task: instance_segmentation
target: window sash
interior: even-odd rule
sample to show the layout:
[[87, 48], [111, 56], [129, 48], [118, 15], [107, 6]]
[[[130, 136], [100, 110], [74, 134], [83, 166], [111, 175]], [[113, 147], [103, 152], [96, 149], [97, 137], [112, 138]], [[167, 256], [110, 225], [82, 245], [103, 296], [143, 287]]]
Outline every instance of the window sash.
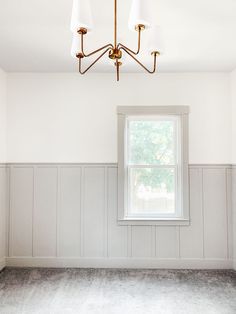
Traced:
[[[182, 196], [182, 182], [181, 167], [176, 165], [172, 166], [157, 166], [155, 165], [154, 167], [150, 166], [144, 166], [140, 167], [135, 165], [129, 165], [126, 169], [125, 181], [126, 183], [126, 198], [125, 202], [127, 205], [126, 204], [125, 217], [128, 218], [141, 216], [140, 217], [152, 218], [159, 217], [181, 217], [183, 214], [182, 205], [183, 207]], [[130, 181], [131, 177], [130, 172], [131, 174], [131, 169], [146, 169], [174, 169], [175, 183], [175, 208], [174, 213], [167, 214], [163, 213], [151, 214], [152, 213], [143, 214], [133, 215], [130, 210], [131, 206], [131, 202], [130, 198], [131, 192], [131, 186]]]
[[176, 115], [171, 116], [165, 115], [166, 116], [159, 115], [155, 115], [153, 116], [127, 116], [126, 119], [126, 134], [125, 149], [127, 158], [126, 159], [126, 164], [129, 165], [149, 165], [154, 167], [155, 166], [172, 166], [172, 164], [165, 164], [161, 165], [153, 163], [140, 164], [138, 163], [132, 163], [128, 160], [130, 160], [131, 153], [130, 146], [131, 148], [130, 141], [130, 133], [129, 128], [130, 122], [135, 121], [169, 121], [174, 122], [174, 131], [173, 138], [174, 146], [173, 150], [175, 166], [177, 164], [181, 161], [181, 153], [179, 150], [179, 145], [181, 145], [181, 125], [180, 116]]
[[[176, 166], [170, 166], [164, 167], [160, 166], [150, 167], [152, 166], [146, 167], [132, 166], [128, 166], [127, 169], [127, 208], [126, 217], [129, 218], [157, 218], [161, 218], [165, 217], [169, 218], [174, 217], [178, 217], [178, 211], [179, 205], [178, 207], [179, 199], [179, 194], [178, 189], [179, 191], [178, 178], [178, 167]], [[131, 181], [131, 173], [132, 169], [145, 169], [143, 168], [150, 169], [173, 169], [174, 171], [175, 182], [174, 184], [175, 190], [174, 195], [175, 193], [175, 204], [174, 213], [151, 213], [149, 212], [145, 214], [144, 212], [138, 213], [132, 213], [131, 210], [131, 188], [132, 190]]]

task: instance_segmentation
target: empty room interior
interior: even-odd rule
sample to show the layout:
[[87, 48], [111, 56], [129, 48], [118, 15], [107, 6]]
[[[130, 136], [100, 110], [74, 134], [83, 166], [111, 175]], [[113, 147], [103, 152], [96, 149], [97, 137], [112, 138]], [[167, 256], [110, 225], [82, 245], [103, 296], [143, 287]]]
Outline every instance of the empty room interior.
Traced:
[[230, 0], [56, 0], [0, 0], [0, 314], [232, 314], [236, 312], [236, 0]]

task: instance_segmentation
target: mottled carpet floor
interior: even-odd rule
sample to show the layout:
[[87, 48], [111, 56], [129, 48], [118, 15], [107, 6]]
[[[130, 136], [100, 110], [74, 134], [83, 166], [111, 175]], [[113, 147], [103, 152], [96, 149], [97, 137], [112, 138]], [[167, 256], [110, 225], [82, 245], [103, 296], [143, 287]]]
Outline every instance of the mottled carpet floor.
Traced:
[[0, 314], [132, 314], [147, 314], [151, 313], [162, 314], [236, 314], [236, 272], [230, 271], [152, 270], [112, 270], [90, 269], [20, 269], [8, 268], [0, 273]]

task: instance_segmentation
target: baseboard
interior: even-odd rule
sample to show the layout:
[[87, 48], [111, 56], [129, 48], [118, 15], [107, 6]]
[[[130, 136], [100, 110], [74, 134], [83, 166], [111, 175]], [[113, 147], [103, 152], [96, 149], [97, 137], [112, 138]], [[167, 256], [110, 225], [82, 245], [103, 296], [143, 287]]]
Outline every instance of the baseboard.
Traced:
[[63, 258], [23, 257], [10, 257], [6, 259], [6, 265], [9, 267], [38, 267], [61, 268], [131, 268], [135, 269], [139, 268], [150, 269], [233, 269], [233, 260], [217, 259], [168, 259], [136, 258]]
[[0, 258], [0, 271], [2, 271], [6, 266], [6, 262], [5, 258]]

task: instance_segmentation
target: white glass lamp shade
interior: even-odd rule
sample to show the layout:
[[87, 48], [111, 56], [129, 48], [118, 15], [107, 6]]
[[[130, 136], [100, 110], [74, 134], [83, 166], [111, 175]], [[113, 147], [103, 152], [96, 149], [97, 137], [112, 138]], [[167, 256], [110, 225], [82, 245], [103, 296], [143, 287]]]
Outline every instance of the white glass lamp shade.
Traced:
[[76, 32], [81, 28], [86, 28], [88, 32], [92, 30], [93, 24], [92, 14], [90, 4], [90, 0], [73, 0], [72, 16], [71, 21], [71, 30], [74, 34]]
[[163, 54], [164, 49], [162, 32], [160, 26], [154, 26], [150, 28], [149, 33], [149, 40], [148, 49], [150, 53], [154, 52], [158, 52], [161, 54]]
[[147, 1], [148, 0], [132, 0], [131, 10], [129, 20], [129, 27], [131, 30], [135, 30], [135, 27], [138, 25], [144, 25], [146, 29], [150, 27], [151, 17], [150, 18], [149, 7]]
[[77, 58], [76, 57], [80, 51], [80, 36], [76, 33], [74, 34], [73, 35], [72, 46], [71, 51], [71, 55], [73, 58]]

